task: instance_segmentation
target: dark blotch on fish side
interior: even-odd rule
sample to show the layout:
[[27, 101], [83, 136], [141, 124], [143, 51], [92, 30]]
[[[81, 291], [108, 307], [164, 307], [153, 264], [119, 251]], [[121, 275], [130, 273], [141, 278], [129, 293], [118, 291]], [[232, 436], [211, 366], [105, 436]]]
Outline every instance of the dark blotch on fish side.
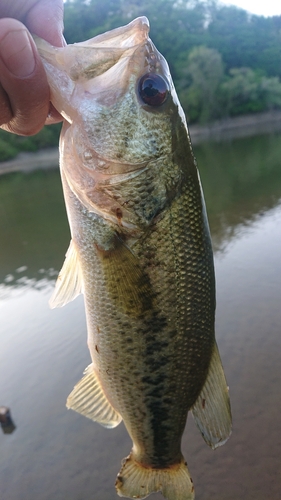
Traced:
[[153, 467], [164, 468], [170, 466], [171, 456], [171, 409], [172, 397], [163, 399], [163, 396], [168, 380], [168, 366], [171, 360], [167, 350], [169, 343], [166, 337], [161, 341], [161, 332], [167, 328], [167, 318], [163, 316], [157, 311], [153, 311], [150, 318], [147, 318], [144, 322], [145, 328], [142, 329], [142, 337], [145, 342], [144, 356], [146, 369], [146, 374], [141, 377], [141, 381], [145, 387], [145, 400], [148, 411], [149, 418], [153, 439], [153, 454], [150, 465]]
[[150, 421], [153, 433], [154, 451], [154, 456], [151, 461], [153, 465], [159, 468], [164, 468], [171, 465], [170, 460], [170, 430], [170, 426], [168, 422], [170, 419], [170, 414], [160, 398], [159, 400], [150, 400], [148, 403], [148, 407], [151, 412], [152, 416]]
[[152, 385], [157, 385], [163, 383], [166, 378], [166, 375], [164, 374], [157, 374], [156, 378], [151, 375], [149, 375], [142, 377], [141, 381], [145, 384]]

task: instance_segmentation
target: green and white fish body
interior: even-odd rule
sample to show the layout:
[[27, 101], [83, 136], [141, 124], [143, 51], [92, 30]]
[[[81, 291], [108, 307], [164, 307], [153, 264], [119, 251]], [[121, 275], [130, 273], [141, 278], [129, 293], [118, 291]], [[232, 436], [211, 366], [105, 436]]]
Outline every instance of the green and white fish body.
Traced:
[[122, 419], [133, 442], [132, 452], [124, 461], [116, 482], [117, 493], [121, 496], [143, 498], [158, 490], [169, 500], [188, 500], [194, 498], [194, 488], [181, 449], [181, 439], [190, 409], [206, 442], [214, 448], [224, 443], [231, 433], [231, 417], [228, 391], [215, 339], [214, 329], [215, 311], [215, 282], [210, 237], [202, 192], [183, 111], [178, 100], [166, 61], [149, 39], [149, 22], [144, 16], [125, 26], [80, 43], [57, 49], [40, 39], [36, 40], [46, 71], [51, 91], [51, 101], [65, 119], [60, 140], [60, 169], [72, 240], [51, 301], [52, 307], [62, 306], [82, 292], [84, 296], [88, 331], [88, 342], [92, 363], [67, 399], [67, 406], [109, 428], [117, 426]]

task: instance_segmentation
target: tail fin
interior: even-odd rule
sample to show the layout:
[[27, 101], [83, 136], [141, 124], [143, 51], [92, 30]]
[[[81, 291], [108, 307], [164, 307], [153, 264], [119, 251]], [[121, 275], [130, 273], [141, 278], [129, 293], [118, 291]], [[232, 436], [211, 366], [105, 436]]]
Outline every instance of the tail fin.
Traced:
[[164, 469], [155, 469], [142, 465], [135, 461], [131, 453], [124, 461], [121, 469], [117, 477], [115, 486], [119, 496], [133, 498], [145, 498], [153, 492], [161, 492], [166, 499], [170, 500], [194, 500], [194, 486], [188, 470], [187, 465], [183, 457], [181, 463]]

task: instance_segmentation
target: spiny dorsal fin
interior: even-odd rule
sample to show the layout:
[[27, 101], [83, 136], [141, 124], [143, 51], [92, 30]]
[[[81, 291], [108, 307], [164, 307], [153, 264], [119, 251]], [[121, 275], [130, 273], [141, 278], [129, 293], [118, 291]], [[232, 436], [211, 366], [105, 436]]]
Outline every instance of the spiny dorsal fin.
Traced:
[[66, 256], [63, 266], [59, 274], [58, 278], [56, 282], [55, 289], [50, 299], [49, 304], [51, 308], [62, 307], [68, 303], [76, 298], [82, 291], [82, 276], [79, 263], [77, 251], [74, 244], [72, 240], [71, 241]]
[[66, 405], [68, 409], [71, 409], [97, 422], [107, 428], [112, 428], [117, 426], [122, 421], [122, 417], [116, 411], [109, 402], [93, 369], [93, 365], [91, 363], [85, 370], [85, 375], [78, 383], [68, 397]]
[[224, 444], [231, 434], [232, 423], [230, 403], [227, 385], [217, 345], [215, 342], [208, 375], [202, 390], [196, 402], [192, 408], [193, 416], [200, 431], [206, 443], [214, 449]]

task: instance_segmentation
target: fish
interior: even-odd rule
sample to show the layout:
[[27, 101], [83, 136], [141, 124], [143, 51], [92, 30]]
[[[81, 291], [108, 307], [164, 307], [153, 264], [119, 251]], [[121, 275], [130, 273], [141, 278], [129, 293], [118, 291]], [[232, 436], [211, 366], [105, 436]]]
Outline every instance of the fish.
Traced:
[[123, 461], [115, 485], [119, 497], [142, 498], [159, 491], [167, 500], [190, 500], [195, 497], [194, 486], [180, 445], [189, 410], [206, 442], [213, 449], [225, 443], [231, 432], [231, 413], [228, 388], [215, 338], [215, 280], [212, 247], [204, 199], [184, 113], [177, 96], [168, 65], [149, 37], [149, 21], [144, 15], [127, 24], [86, 41], [58, 48], [34, 37], [45, 68], [50, 88], [51, 102], [64, 119], [60, 140], [60, 169], [65, 202], [71, 234], [71, 242], [50, 303], [52, 307], [62, 307], [83, 292], [84, 298], [91, 363], [67, 399], [67, 407], [108, 428], [114, 428], [123, 421], [133, 444], [130, 454]]

